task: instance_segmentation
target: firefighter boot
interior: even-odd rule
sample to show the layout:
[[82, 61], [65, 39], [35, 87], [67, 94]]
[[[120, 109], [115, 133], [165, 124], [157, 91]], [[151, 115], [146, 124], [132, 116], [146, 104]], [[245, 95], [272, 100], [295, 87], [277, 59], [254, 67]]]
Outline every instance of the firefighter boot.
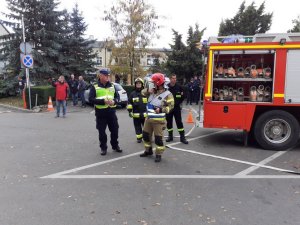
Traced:
[[167, 136], [166, 142], [170, 142], [173, 141], [173, 132], [171, 131], [167, 132], [169, 133], [168, 138]]
[[140, 157], [145, 157], [153, 155], [153, 151], [152, 148], [148, 148], [150, 149], [144, 151], [144, 153], [140, 154]]
[[161, 155], [156, 155], [155, 162], [157, 163], [161, 161]]
[[188, 142], [185, 137], [184, 131], [178, 133], [180, 133], [180, 142], [185, 143], [183, 144], [188, 144]]

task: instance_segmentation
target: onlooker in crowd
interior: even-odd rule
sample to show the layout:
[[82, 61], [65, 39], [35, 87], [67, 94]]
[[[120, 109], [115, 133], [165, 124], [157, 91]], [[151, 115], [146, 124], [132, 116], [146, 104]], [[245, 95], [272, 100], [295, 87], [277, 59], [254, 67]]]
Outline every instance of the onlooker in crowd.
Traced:
[[193, 82], [194, 90], [194, 100], [196, 104], [197, 105], [198, 105], [200, 98], [200, 81], [197, 76], [194, 76], [194, 84]]
[[86, 104], [84, 94], [85, 90], [87, 86], [86, 82], [84, 81], [83, 76], [79, 76], [78, 92], [78, 94], [81, 100], [81, 107], [84, 107], [82, 108], [86, 107]]
[[22, 96], [22, 93], [25, 87], [26, 80], [24, 76], [23, 77], [19, 76], [18, 78], [19, 92], [20, 96]]
[[91, 88], [89, 96], [89, 102], [94, 104], [95, 109], [96, 123], [96, 127], [99, 133], [99, 139], [101, 151], [101, 155], [107, 155], [107, 142], [106, 127], [108, 127], [111, 133], [111, 140], [110, 142], [113, 150], [120, 153], [123, 151], [120, 149], [118, 141], [118, 130], [119, 128], [118, 119], [116, 115], [116, 103], [118, 100], [118, 93], [115, 89], [114, 85], [109, 81], [109, 73], [108, 69], [101, 69], [99, 75], [97, 75], [98, 81], [95, 85]]
[[78, 82], [75, 78], [74, 74], [71, 74], [71, 78], [68, 83], [69, 83], [70, 90], [68, 91], [70, 91], [70, 95], [72, 98], [73, 106], [76, 106], [78, 103]]
[[194, 100], [194, 80], [195, 79], [191, 78], [189, 83], [187, 85], [187, 91], [188, 93], [187, 100], [186, 104], [188, 105], [189, 103], [191, 106]]
[[67, 95], [69, 87], [65, 80], [64, 76], [60, 75], [62, 76], [59, 76], [58, 81], [54, 81], [56, 80], [52, 79], [52, 86], [56, 87], [56, 114], [55, 118], [58, 118], [60, 115], [60, 106], [62, 106], [63, 110], [63, 118], [67, 117], [66, 116], [66, 103]]

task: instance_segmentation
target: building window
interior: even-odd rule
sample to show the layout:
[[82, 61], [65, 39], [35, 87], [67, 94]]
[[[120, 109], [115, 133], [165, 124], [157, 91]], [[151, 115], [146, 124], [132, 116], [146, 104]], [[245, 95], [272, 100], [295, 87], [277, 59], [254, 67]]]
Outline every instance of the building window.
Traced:
[[102, 57], [97, 57], [96, 62], [97, 65], [102, 66]]
[[149, 66], [153, 65], [153, 60], [154, 60], [152, 56], [151, 55], [147, 55], [147, 66]]

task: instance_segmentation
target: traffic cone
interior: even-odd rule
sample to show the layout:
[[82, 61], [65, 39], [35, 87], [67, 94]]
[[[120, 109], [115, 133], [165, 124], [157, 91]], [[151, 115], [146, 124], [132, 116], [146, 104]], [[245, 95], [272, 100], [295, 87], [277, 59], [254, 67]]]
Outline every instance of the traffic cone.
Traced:
[[49, 96], [48, 107], [47, 111], [54, 111], [53, 104], [52, 105], [52, 100], [51, 96]]
[[190, 109], [187, 117], [186, 122], [187, 123], [194, 123], [193, 116], [191, 111]]
[[23, 108], [26, 109], [27, 109], [27, 106], [25, 92], [25, 87], [22, 92], [23, 104]]

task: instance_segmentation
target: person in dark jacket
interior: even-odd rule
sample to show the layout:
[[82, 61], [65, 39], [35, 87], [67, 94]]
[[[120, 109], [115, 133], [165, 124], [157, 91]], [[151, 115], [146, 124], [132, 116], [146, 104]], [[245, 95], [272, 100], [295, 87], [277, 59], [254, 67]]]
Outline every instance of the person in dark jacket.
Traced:
[[116, 102], [119, 100], [118, 93], [115, 89], [114, 85], [109, 81], [109, 73], [108, 69], [101, 69], [98, 77], [98, 83], [93, 86], [90, 90], [89, 97], [89, 102], [93, 104], [95, 108], [96, 124], [96, 128], [99, 134], [99, 139], [101, 151], [101, 155], [107, 155], [107, 142], [106, 127], [108, 127], [111, 133], [111, 140], [110, 142], [113, 150], [120, 153], [123, 151], [119, 146], [118, 137], [118, 130], [119, 128], [118, 119], [116, 115]]
[[170, 142], [173, 141], [173, 118], [174, 116], [175, 120], [179, 134], [180, 134], [180, 141], [185, 144], [189, 144], [185, 137], [185, 133], [182, 121], [181, 110], [181, 104], [184, 100], [183, 89], [180, 85], [176, 83], [176, 74], [172, 74], [170, 77], [170, 82], [168, 85], [168, 89], [172, 94], [174, 97], [175, 103], [174, 101], [174, 106], [173, 110], [171, 110], [169, 114], [166, 115], [167, 125], [168, 135], [168, 139], [167, 137], [166, 142]]
[[79, 76], [78, 92], [78, 94], [81, 100], [81, 107], [85, 108], [86, 106], [86, 104], [84, 94], [85, 90], [87, 86], [86, 82], [84, 81], [83, 76]]
[[70, 91], [70, 95], [72, 98], [73, 106], [76, 106], [78, 103], [78, 82], [75, 78], [74, 74], [71, 74], [71, 78], [68, 83], [69, 83]]
[[56, 114], [56, 118], [58, 118], [60, 115], [60, 108], [62, 105], [63, 111], [63, 118], [67, 117], [66, 116], [66, 103], [67, 95], [69, 87], [65, 80], [64, 76], [59, 76], [58, 82], [53, 79], [52, 80], [52, 87], [53, 85], [56, 89], [56, 110], [57, 110]]
[[127, 109], [131, 118], [133, 118], [133, 121], [136, 134], [137, 142], [140, 143], [142, 142], [142, 138], [143, 136], [142, 132], [145, 120], [145, 118], [147, 115], [146, 104], [147, 106], [147, 98], [141, 94], [142, 89], [144, 88], [144, 84], [143, 79], [139, 78], [138, 77], [135, 81], [135, 90], [131, 92], [128, 101]]

